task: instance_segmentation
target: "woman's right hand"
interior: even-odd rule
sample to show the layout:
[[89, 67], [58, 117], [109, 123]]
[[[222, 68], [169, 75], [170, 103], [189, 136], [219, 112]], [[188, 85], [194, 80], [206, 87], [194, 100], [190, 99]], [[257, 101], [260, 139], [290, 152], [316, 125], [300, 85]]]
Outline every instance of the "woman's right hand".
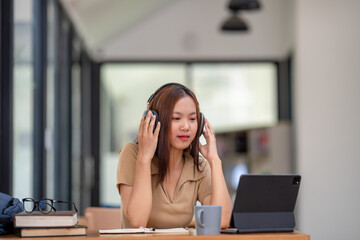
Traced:
[[156, 125], [155, 131], [153, 131], [156, 118], [156, 116], [152, 115], [151, 111], [148, 111], [147, 115], [144, 117], [142, 117], [139, 128], [138, 135], [138, 141], [139, 147], [138, 160], [142, 160], [145, 162], [151, 162], [156, 150], [158, 141], [158, 137], [160, 129], [160, 122], [158, 122], [157, 127]]
[[133, 228], [138, 228], [141, 226], [146, 226], [151, 214], [152, 206], [152, 196], [151, 173], [151, 162], [154, 156], [157, 147], [159, 131], [160, 131], [160, 122], [156, 127], [154, 132], [155, 116], [152, 117], [152, 113], [149, 111], [141, 120], [138, 133], [138, 151], [134, 175], [133, 185], [120, 184], [120, 192], [122, 200], [122, 209], [125, 217]]

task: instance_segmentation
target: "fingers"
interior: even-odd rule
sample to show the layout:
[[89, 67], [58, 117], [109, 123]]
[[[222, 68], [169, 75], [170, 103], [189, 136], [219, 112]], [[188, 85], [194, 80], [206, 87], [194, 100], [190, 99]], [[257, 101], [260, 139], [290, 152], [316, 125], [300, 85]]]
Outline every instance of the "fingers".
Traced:
[[208, 139], [210, 137], [214, 137], [215, 139], [215, 134], [213, 129], [210, 123], [206, 117], [205, 119], [205, 131], [203, 132], [205, 139]]
[[158, 137], [160, 130], [160, 122], [158, 122], [154, 132], [154, 136]]
[[211, 165], [213, 160], [218, 158], [218, 155], [216, 145], [216, 139], [214, 131], [209, 121], [205, 118], [205, 128], [204, 135], [206, 142], [206, 144], [199, 144], [199, 149], [202, 155], [209, 161]]
[[206, 126], [210, 133], [213, 134], [214, 134], [214, 131], [209, 121], [206, 119]]
[[152, 136], [153, 134], [156, 136], [157, 136], [160, 129], [160, 124], [158, 121], [157, 126], [155, 126], [156, 120], [156, 115], [152, 114], [151, 110], [150, 112], [149, 110], [144, 117], [142, 117], [139, 128], [139, 135], [143, 136], [146, 135]]
[[[149, 120], [148, 128], [147, 130], [149, 134], [154, 134], [154, 136], [158, 136], [158, 134], [160, 130], [160, 121], [156, 122], [156, 115], [152, 115], [152, 116]], [[154, 125], [157, 124], [156, 126]]]
[[150, 111], [148, 111], [144, 121], [144, 132], [148, 133], [150, 128], [150, 130], [153, 129], [153, 125], [150, 127], [151, 120], [153, 119], [152, 116], [152, 112]]
[[151, 135], [153, 133], [155, 120], [155, 116], [151, 116], [149, 119], [149, 121], [147, 125], [147, 133]]

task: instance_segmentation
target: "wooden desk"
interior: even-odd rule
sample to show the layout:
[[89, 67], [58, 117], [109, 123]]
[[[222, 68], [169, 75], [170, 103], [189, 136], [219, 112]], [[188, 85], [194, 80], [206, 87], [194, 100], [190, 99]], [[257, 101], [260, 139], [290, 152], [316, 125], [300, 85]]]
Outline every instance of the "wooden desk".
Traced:
[[[166, 235], [144, 234], [134, 234], [104, 235], [99, 236], [98, 232], [89, 232], [87, 236], [69, 237], [52, 237], [48, 239], [55, 240], [83, 240], [87, 239], [108, 240], [114, 239], [129, 240], [142, 240], [146, 239], [157, 240], [168, 240], [166, 239], [175, 240], [205, 240], [212, 239], [245, 240], [310, 240], [310, 236], [299, 232], [295, 232], [291, 233], [270, 233], [236, 234], [207, 235], [198, 236], [172, 235]], [[0, 239], [8, 240], [9, 239], [25, 239], [14, 235], [6, 235], [4, 236], [0, 236]], [[43, 238], [26, 238], [32, 240], [43, 240], [46, 238], [42, 237]]]

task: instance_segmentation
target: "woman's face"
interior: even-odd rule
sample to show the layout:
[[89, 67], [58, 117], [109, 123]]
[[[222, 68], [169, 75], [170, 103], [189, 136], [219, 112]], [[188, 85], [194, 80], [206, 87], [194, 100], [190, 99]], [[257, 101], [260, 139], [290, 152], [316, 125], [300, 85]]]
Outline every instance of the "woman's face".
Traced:
[[198, 126], [197, 119], [196, 106], [193, 100], [190, 96], [186, 95], [186, 96], [178, 100], [174, 107], [174, 110], [172, 114], [171, 127], [171, 147], [175, 149], [182, 150], [186, 149], [191, 143], [194, 139], [196, 135]]

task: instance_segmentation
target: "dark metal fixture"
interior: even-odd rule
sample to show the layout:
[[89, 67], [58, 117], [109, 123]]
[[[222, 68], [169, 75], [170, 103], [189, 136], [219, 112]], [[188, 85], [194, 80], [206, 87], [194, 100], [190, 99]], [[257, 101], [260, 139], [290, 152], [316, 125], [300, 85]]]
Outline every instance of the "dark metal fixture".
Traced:
[[246, 21], [239, 17], [238, 13], [240, 12], [238, 11], [246, 11], [259, 10], [261, 7], [260, 2], [257, 0], [232, 0], [229, 2], [228, 9], [233, 13], [231, 17], [223, 23], [222, 28], [223, 31], [247, 31], [249, 28], [246, 22]]

